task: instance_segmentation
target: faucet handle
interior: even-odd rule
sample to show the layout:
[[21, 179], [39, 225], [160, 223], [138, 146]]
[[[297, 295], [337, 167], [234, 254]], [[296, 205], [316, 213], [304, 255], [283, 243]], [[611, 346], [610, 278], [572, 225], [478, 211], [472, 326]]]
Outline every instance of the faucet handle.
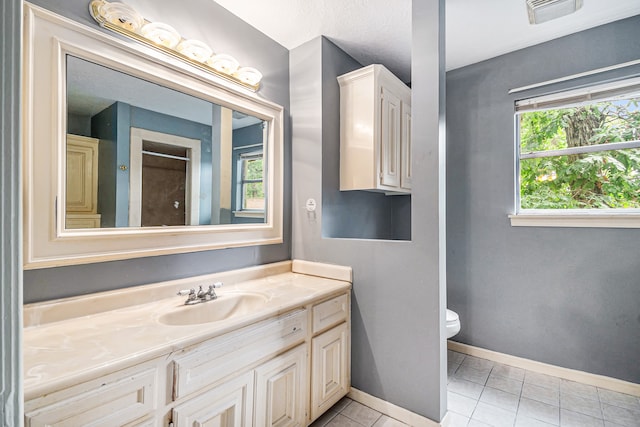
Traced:
[[219, 288], [223, 286], [223, 283], [221, 282], [216, 282], [214, 283], [209, 285], [208, 292], [210, 299], [216, 299], [217, 297], [216, 293], [215, 292], [215, 288]]
[[194, 294], [195, 296], [195, 289], [193, 288], [190, 289], [180, 290], [176, 294], [181, 296]]

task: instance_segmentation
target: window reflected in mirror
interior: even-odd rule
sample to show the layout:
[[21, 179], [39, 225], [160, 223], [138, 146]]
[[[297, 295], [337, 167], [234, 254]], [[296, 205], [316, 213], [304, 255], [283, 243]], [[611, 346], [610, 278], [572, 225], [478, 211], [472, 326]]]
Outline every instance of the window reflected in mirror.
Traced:
[[65, 228], [160, 227], [194, 225], [215, 225], [266, 222], [266, 150], [268, 122], [253, 116], [221, 106], [67, 54], [67, 121], [65, 219]]

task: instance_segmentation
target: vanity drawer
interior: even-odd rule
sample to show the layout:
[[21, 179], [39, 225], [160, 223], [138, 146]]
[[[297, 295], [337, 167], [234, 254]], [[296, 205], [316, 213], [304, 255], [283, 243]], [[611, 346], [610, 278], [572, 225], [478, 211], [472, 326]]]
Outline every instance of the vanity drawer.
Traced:
[[176, 400], [217, 382], [225, 378], [236, 374], [245, 368], [305, 340], [308, 328], [307, 323], [307, 310], [299, 309], [274, 319], [270, 319], [228, 334], [213, 339], [187, 351], [181, 355], [177, 355], [174, 360], [173, 399]]
[[316, 305], [312, 307], [313, 321], [313, 335], [323, 330], [327, 329], [344, 321], [348, 318], [349, 312], [349, 301], [348, 294], [343, 294]]
[[29, 401], [25, 403], [25, 427], [48, 426], [95, 426], [136, 425], [138, 421], [145, 419], [152, 422], [152, 414], [156, 407], [156, 392], [158, 381], [158, 366], [145, 364], [109, 375], [105, 377], [49, 394]]

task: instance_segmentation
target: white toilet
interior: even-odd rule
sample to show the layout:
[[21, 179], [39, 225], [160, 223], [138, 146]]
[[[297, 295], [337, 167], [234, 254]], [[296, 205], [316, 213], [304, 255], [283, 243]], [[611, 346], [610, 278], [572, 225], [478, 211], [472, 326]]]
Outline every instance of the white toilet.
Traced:
[[447, 339], [448, 339], [456, 335], [460, 330], [461, 326], [459, 317], [457, 313], [451, 310], [447, 309], [446, 312], [446, 323]]

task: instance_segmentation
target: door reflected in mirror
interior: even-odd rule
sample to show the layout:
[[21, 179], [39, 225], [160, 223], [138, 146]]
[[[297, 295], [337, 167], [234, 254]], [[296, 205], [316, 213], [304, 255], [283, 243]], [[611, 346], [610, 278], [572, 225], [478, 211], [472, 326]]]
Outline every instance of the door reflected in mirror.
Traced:
[[66, 157], [65, 228], [157, 227], [251, 223], [266, 223], [266, 166], [267, 122], [256, 117], [215, 104], [67, 54], [67, 134]]

